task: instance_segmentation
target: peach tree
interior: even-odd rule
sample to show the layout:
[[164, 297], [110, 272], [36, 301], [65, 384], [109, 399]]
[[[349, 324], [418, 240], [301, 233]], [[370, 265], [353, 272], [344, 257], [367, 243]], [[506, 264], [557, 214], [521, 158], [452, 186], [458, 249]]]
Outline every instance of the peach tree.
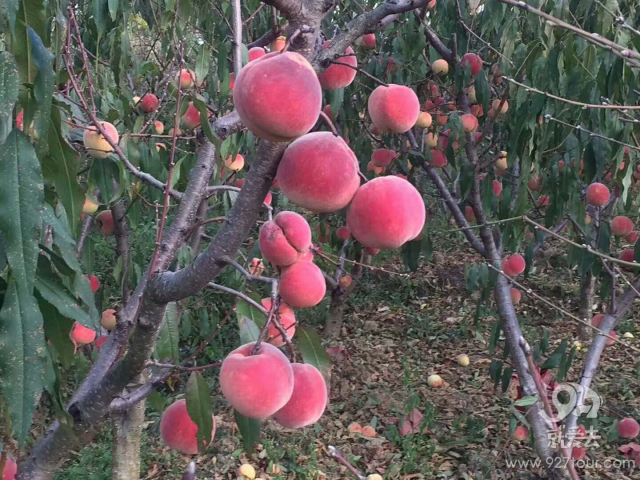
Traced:
[[[428, 255], [441, 238], [424, 221], [441, 203], [458, 227], [446, 235], [462, 234], [479, 259], [467, 272], [467, 282], [497, 315], [492, 349], [502, 333], [511, 368], [494, 361], [490, 375], [508, 382], [514, 372], [527, 415], [513, 415], [531, 428], [536, 451], [551, 478], [578, 477], [573, 461], [586, 452], [573, 444], [580, 412], [606, 342], [617, 341], [613, 330], [630, 308], [640, 286], [634, 270], [639, 251], [630, 218], [637, 170], [635, 74], [640, 62], [635, 46], [634, 6], [573, 2], [536, 6], [513, 0], [396, 0], [340, 4], [326, 0], [202, 3], [179, 1], [130, 3], [123, 1], [52, 2], [3, 0], [0, 64], [0, 179], [0, 394], [7, 445], [16, 439], [15, 455], [2, 451], [0, 469], [7, 478], [23, 479], [49, 479], [64, 460], [110, 419], [115, 420], [114, 463], [127, 456], [117, 450], [137, 448], [133, 439], [144, 418], [144, 401], [175, 374], [188, 372], [186, 400], [178, 400], [164, 412], [160, 428], [167, 445], [189, 456], [205, 449], [216, 434], [204, 371], [219, 371], [220, 391], [234, 412], [247, 449], [256, 442], [260, 421], [270, 418], [290, 429], [314, 424], [326, 409], [329, 360], [315, 332], [296, 321], [296, 309], [314, 307], [330, 291], [327, 331], [339, 336], [345, 300], [379, 249], [400, 249], [407, 267], [416, 270], [422, 252]], [[521, 297], [519, 275], [531, 273], [539, 247], [551, 236], [568, 245], [568, 261], [581, 275], [581, 312], [568, 317], [597, 332], [586, 356], [575, 408], [562, 424], [553, 419], [547, 392], [549, 384], [523, 335], [515, 306]], [[178, 320], [183, 310], [207, 290], [237, 298], [238, 348], [209, 364], [204, 353], [219, 328], [185, 354], [178, 346]], [[112, 267], [117, 289], [105, 300], [92, 270], [96, 230], [113, 245]], [[26, 449], [33, 416], [45, 390], [57, 419]], [[61, 371], [90, 357], [90, 371], [67, 402], [61, 398]], [[150, 217], [154, 244], [139, 245], [132, 239]], [[598, 294], [608, 306], [595, 326], [590, 318], [598, 280]], [[617, 430], [622, 438], [638, 435], [636, 420], [624, 419]], [[574, 354], [564, 343], [554, 356], [568, 369]], [[138, 478], [136, 454], [121, 470], [123, 478]], [[553, 445], [548, 432], [558, 432], [568, 440], [560, 449]], [[312, 222], [319, 241], [331, 241], [330, 252], [312, 243]], [[513, 425], [515, 437], [526, 438], [529, 429]], [[546, 301], [527, 286], [527, 298]]]

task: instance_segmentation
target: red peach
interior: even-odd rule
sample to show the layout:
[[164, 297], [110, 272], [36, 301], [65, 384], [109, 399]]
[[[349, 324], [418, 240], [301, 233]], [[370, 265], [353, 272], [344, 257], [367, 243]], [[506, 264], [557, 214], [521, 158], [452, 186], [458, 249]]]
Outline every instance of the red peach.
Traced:
[[635, 244], [637, 241], [639, 237], [639, 236], [638, 232], [633, 232], [632, 230], [625, 238], [625, 240], [630, 243]]
[[376, 248], [369, 247], [365, 247], [365, 249], [364, 249], [366, 254], [373, 256], [377, 255], [380, 251], [380, 249]]
[[514, 439], [519, 441], [523, 441], [527, 439], [529, 433], [527, 427], [523, 425], [519, 425], [514, 429], [513, 436]]
[[478, 55], [471, 53], [467, 53], [462, 57], [461, 64], [462, 68], [465, 69], [467, 64], [469, 64], [472, 76], [477, 75], [480, 71], [482, 67], [482, 59]]
[[157, 96], [153, 94], [145, 94], [143, 98], [140, 101], [138, 105], [141, 110], [146, 113], [149, 113], [154, 111], [158, 108], [159, 104], [159, 100]]
[[608, 335], [612, 338], [607, 338], [606, 343], [607, 346], [610, 346], [614, 344], [617, 337], [617, 336], [616, 332], [611, 331]]
[[183, 89], [191, 89], [196, 83], [196, 77], [195, 72], [189, 69], [181, 69], [179, 73], [176, 76], [175, 80], [176, 84]]
[[376, 38], [374, 33], [369, 33], [371, 34], [366, 34], [361, 37], [361, 46], [366, 49], [371, 49], [375, 48], [376, 42]]
[[69, 334], [69, 336], [74, 345], [74, 346], [81, 345], [89, 344], [95, 340], [96, 335], [95, 331], [75, 321]]
[[374, 124], [383, 131], [389, 131], [395, 133], [405, 133], [414, 126], [420, 113], [420, 104], [417, 96], [413, 90], [405, 86], [391, 84], [387, 86], [382, 85], [376, 88], [369, 97], [368, 104], [368, 108], [369, 114]]
[[630, 417], [626, 417], [618, 422], [616, 429], [618, 434], [621, 438], [630, 439], [637, 437], [640, 432], [640, 426], [636, 420]]
[[471, 222], [475, 222], [476, 220], [475, 214], [473, 208], [470, 206], [465, 206], [465, 217], [467, 221]]
[[597, 315], [593, 316], [591, 323], [593, 327], [599, 328], [602, 321], [604, 317], [604, 315], [600, 314], [595, 314]]
[[198, 109], [194, 106], [193, 102], [189, 102], [189, 106], [181, 118], [183, 124], [186, 128], [190, 130], [195, 128], [201, 124], [200, 113]]
[[153, 126], [154, 124], [154, 130], [156, 134], [161, 135], [163, 134], [164, 130], [164, 124], [160, 121], [154, 121]]
[[[444, 168], [447, 164], [447, 159], [445, 155], [439, 150], [431, 149], [431, 155], [432, 157], [430, 162], [429, 162], [432, 167], [439, 168]], [[440, 138], [446, 138], [445, 136]]]
[[625, 216], [616, 216], [611, 222], [611, 230], [614, 235], [620, 237], [626, 236], [632, 232], [634, 226], [632, 220]]
[[504, 101], [501, 108], [499, 112], [498, 112], [498, 108], [502, 102], [500, 99], [494, 99], [492, 103], [492, 110], [499, 113], [500, 114], [505, 114], [508, 110], [509, 106], [508, 101]]
[[635, 253], [633, 249], [626, 249], [621, 252], [619, 256], [620, 260], [628, 262], [634, 262], [635, 260]]
[[108, 309], [103, 311], [101, 317], [101, 323], [102, 327], [109, 331], [111, 331], [115, 328], [116, 324], [116, 309]]
[[536, 192], [540, 191], [542, 182], [542, 178], [536, 175], [533, 175], [529, 178], [528, 183], [528, 187], [531, 191]]
[[565, 165], [566, 162], [563, 160], [559, 160], [557, 164], [559, 172], [560, 171], [562, 171], [564, 169]]
[[459, 118], [461, 119], [464, 131], [468, 133], [474, 132], [478, 127], [478, 121], [476, 116], [472, 114], [464, 114]]
[[108, 335], [103, 335], [105, 336], [100, 336], [96, 338], [95, 342], [95, 346], [97, 350], [98, 350], [105, 344], [109, 337]]
[[322, 415], [326, 407], [327, 401], [327, 389], [325, 381], [319, 370], [312, 365], [306, 364], [293, 363], [291, 366], [293, 370], [294, 378], [294, 389], [290, 399], [285, 406], [276, 413], [273, 417], [276, 422], [287, 428], [301, 428], [316, 423]]
[[339, 239], [344, 241], [349, 239], [351, 235], [349, 228], [345, 226], [341, 227], [339, 227], [336, 232], [337, 236]]
[[373, 164], [379, 167], [388, 167], [397, 156], [397, 154], [395, 151], [387, 149], [376, 149], [373, 153], [371, 159]]
[[323, 112], [330, 120], [335, 121], [336, 118], [333, 115], [331, 105], [327, 104], [329, 105], [325, 105], [322, 110]]
[[492, 183], [492, 185], [494, 196], [499, 197], [500, 197], [503, 189], [502, 184], [497, 180], [493, 180]]
[[483, 116], [483, 109], [482, 105], [478, 104], [477, 105], [473, 105], [471, 108], [471, 114], [475, 116], [477, 118], [479, 118]]
[[[320, 83], [323, 89], [334, 90], [344, 88], [352, 83], [355, 78], [357, 71], [353, 67], [357, 67], [357, 58], [355, 57], [353, 48], [349, 46], [344, 53], [347, 56], [338, 57], [336, 61], [347, 65], [342, 65], [333, 63], [319, 75]], [[326, 49], [330, 45], [331, 41], [325, 41], [322, 46], [322, 49]]]
[[91, 289], [93, 293], [96, 293], [100, 286], [100, 283], [98, 279], [95, 275], [87, 275], [87, 279], [89, 280], [90, 286]]
[[518, 289], [514, 288], [510, 288], [510, 294], [513, 304], [516, 305], [521, 301], [521, 293]]
[[230, 91], [233, 91], [235, 84], [235, 73], [231, 73], [230, 76], [229, 83], [229, 87], [228, 87]]
[[[296, 328], [296, 319], [293, 311], [285, 302], [280, 302], [278, 311], [279, 323], [286, 332], [289, 340], [293, 338]], [[281, 347], [286, 344], [280, 332], [273, 323], [270, 323], [267, 335], [267, 341], [271, 344], [277, 347]], [[260, 301], [264, 308], [270, 311], [272, 304], [272, 300], [269, 298], [265, 298]]]
[[341, 137], [334, 136], [331, 132], [315, 132], [306, 135], [296, 140], [288, 146], [280, 162], [277, 173], [277, 179], [283, 194], [293, 203], [316, 213], [338, 211], [350, 203], [360, 184], [358, 159]]
[[448, 116], [443, 114], [440, 114], [436, 116], [436, 124], [439, 126], [445, 126], [448, 121]]
[[294, 386], [294, 377], [290, 362], [278, 348], [268, 343], [262, 342], [256, 355], [250, 355], [256, 343], [246, 344], [231, 352], [224, 360], [222, 364], [219, 377], [220, 387], [225, 398], [238, 412], [249, 418], [262, 419], [269, 417], [284, 407], [291, 397]]
[[284, 36], [278, 36], [270, 45], [270, 50], [272, 53], [275, 52], [281, 52], [284, 48], [286, 45], [286, 40], [288, 39]]
[[264, 48], [260, 47], [254, 47], [248, 50], [248, 61], [250, 62], [266, 55], [267, 53]]
[[283, 300], [289, 305], [294, 308], [307, 308], [315, 306], [322, 301], [326, 292], [326, 282], [322, 272], [319, 267], [313, 263], [304, 261], [295, 263], [283, 269], [280, 278], [280, 294]]
[[[112, 146], [108, 142], [100, 133], [95, 125], [85, 128], [83, 135], [83, 142], [88, 153], [91, 157], [100, 159], [108, 157], [114, 150]], [[108, 122], [99, 122], [110, 140], [115, 144], [117, 144], [119, 140], [119, 135], [114, 125]]]
[[572, 449], [571, 458], [574, 460], [578, 461], [584, 459], [586, 456], [586, 449], [583, 447], [577, 446], [573, 446]]
[[15, 461], [6, 455], [4, 467], [2, 471], [2, 480], [15, 480], [17, 473], [17, 465]]
[[233, 155], [228, 156], [224, 161], [225, 167], [234, 172], [237, 172], [243, 169], [245, 163], [244, 158], [241, 154], [236, 154], [235, 159]]
[[259, 240], [259, 247], [264, 257], [271, 263], [278, 266], [288, 266], [298, 261], [301, 255], [307, 252], [311, 244], [311, 230], [309, 225], [305, 219], [297, 213], [289, 211], [281, 211], [276, 215], [272, 221], [265, 222], [260, 231]]
[[543, 195], [538, 198], [538, 205], [541, 206], [548, 206], [549, 204], [549, 196], [547, 195]]
[[16, 119], [16, 127], [21, 131], [23, 131], [24, 125], [24, 110], [22, 110], [17, 114]]
[[[198, 427], [194, 421], [190, 417], [187, 409], [186, 400], [182, 399], [175, 402], [165, 410], [161, 418], [160, 427], [161, 436], [168, 447], [187, 455], [194, 455], [198, 453], [198, 446], [197, 437]], [[216, 426], [214, 421], [211, 436], [212, 439], [215, 434]]]
[[114, 235], [114, 222], [113, 215], [111, 210], [104, 210], [96, 216], [96, 224], [98, 228], [104, 236], [109, 237]]
[[524, 272], [526, 265], [524, 258], [519, 254], [516, 253], [509, 256], [504, 259], [502, 263], [502, 269], [505, 274], [511, 276], [515, 276], [520, 274]]
[[586, 200], [589, 205], [596, 206], [603, 206], [609, 201], [610, 195], [609, 189], [601, 183], [596, 182], [591, 184], [587, 187], [586, 194]]
[[278, 142], [290, 141], [310, 131], [317, 121], [322, 104], [322, 89], [316, 73], [310, 63], [300, 54], [288, 51], [282, 54], [274, 52], [261, 57], [245, 65], [238, 76], [233, 93], [234, 103], [241, 119], [250, 131], [260, 138]]
[[356, 239], [365, 246], [377, 248], [394, 249], [415, 238], [420, 234], [425, 222], [425, 206], [421, 195], [410, 182], [394, 176], [387, 176], [374, 179], [361, 186], [354, 197], [347, 211], [347, 225]]

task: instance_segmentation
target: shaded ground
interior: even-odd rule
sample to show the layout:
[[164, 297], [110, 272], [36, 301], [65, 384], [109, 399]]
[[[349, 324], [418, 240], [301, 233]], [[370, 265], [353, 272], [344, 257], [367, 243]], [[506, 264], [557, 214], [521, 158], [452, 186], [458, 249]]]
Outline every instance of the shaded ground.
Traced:
[[[422, 479], [437, 478], [541, 478], [542, 468], [507, 468], [507, 460], [531, 459], [529, 443], [510, 440], [509, 427], [514, 390], [513, 385], [505, 392], [490, 379], [489, 366], [493, 358], [502, 359], [502, 341], [493, 355], [489, 353], [489, 339], [495, 320], [490, 310], [482, 310], [476, 320], [476, 299], [466, 290], [464, 269], [474, 260], [466, 255], [436, 254], [434, 260], [409, 278], [369, 272], [349, 303], [342, 342], [332, 346], [342, 345], [346, 352], [338, 356], [332, 373], [330, 406], [318, 425], [299, 431], [287, 431], [270, 422], [265, 422], [262, 443], [253, 458], [245, 457], [228, 409], [220, 398], [214, 399], [219, 423], [215, 441], [207, 454], [197, 458], [201, 479], [235, 479], [238, 466], [245, 461], [254, 464], [261, 478], [314, 479], [351, 478], [346, 470], [328, 455], [328, 446], [335, 445], [361, 472], [382, 474], [384, 478]], [[638, 371], [635, 355], [618, 344], [608, 347], [594, 387], [606, 400], [595, 426], [602, 438], [600, 447], [589, 449], [588, 460], [601, 462], [599, 467], [579, 469], [583, 478], [640, 478], [639, 469], [604, 467], [605, 460], [621, 459], [618, 440], [609, 440], [616, 419], [626, 415], [637, 416], [640, 409]], [[577, 337], [577, 326], [550, 308], [525, 297], [518, 308], [527, 337], [534, 348], [545, 337], [543, 329], [548, 329], [548, 355], [565, 339], [571, 345]], [[159, 414], [149, 408], [143, 450], [145, 479], [178, 479], [189, 458], [169, 452], [158, 439]], [[564, 260], [560, 251], [553, 255], [546, 251], [528, 285], [570, 311], [577, 311], [576, 281], [568, 274], [562, 278], [557, 274]], [[59, 473], [55, 478], [109, 479], [109, 436], [106, 432], [90, 447], [80, 452], [80, 462]], [[401, 436], [403, 417], [416, 409], [423, 417], [416, 434]], [[375, 427], [375, 437], [349, 432], [352, 422]], [[586, 348], [579, 352], [566, 380], [575, 382]], [[426, 378], [434, 372], [442, 376], [446, 384], [438, 389], [427, 387]], [[321, 322], [321, 309], [317, 309], [302, 321]], [[470, 366], [462, 367], [456, 361], [462, 352], [470, 357]], [[283, 470], [281, 475], [268, 475], [275, 464]], [[626, 321], [621, 331], [634, 331], [632, 321]], [[400, 265], [385, 262], [385, 268], [400, 271]]]

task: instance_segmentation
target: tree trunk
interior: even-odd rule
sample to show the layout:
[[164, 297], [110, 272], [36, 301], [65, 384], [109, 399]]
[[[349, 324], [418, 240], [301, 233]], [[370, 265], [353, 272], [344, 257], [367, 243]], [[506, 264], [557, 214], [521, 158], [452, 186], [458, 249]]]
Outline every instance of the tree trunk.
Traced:
[[142, 430], [145, 416], [145, 409], [146, 401], [143, 400], [116, 417], [114, 421], [112, 444], [112, 480], [138, 480], [140, 477], [140, 451]]
[[338, 285], [331, 292], [331, 302], [327, 313], [324, 334], [325, 338], [336, 339], [340, 337], [344, 318], [344, 312], [346, 305], [346, 301], [349, 296], [362, 276], [364, 268], [363, 265], [369, 264], [371, 256], [361, 252], [352, 267], [349, 275], [352, 277], [352, 282], [346, 289]]
[[[595, 290], [596, 278], [590, 270], [588, 273], [581, 278], [580, 289], [579, 312], [579, 318], [583, 319], [589, 323], [591, 320], [593, 309], [593, 302]], [[580, 325], [579, 327], [578, 335], [580, 339], [585, 340], [591, 338], [591, 329], [584, 325]]]

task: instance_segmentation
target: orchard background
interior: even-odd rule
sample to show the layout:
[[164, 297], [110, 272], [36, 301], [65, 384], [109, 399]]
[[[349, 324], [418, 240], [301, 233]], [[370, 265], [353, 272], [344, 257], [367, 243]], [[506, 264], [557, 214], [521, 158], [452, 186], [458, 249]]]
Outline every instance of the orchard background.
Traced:
[[[0, 469], [4, 480], [182, 478], [478, 478], [637, 478], [639, 415], [635, 301], [640, 289], [636, 182], [640, 179], [637, 74], [640, 68], [638, 3], [614, 1], [520, 2], [514, 0], [256, 1], [1, 0], [0, 13]], [[513, 459], [539, 460], [539, 464], [510, 464]]]

